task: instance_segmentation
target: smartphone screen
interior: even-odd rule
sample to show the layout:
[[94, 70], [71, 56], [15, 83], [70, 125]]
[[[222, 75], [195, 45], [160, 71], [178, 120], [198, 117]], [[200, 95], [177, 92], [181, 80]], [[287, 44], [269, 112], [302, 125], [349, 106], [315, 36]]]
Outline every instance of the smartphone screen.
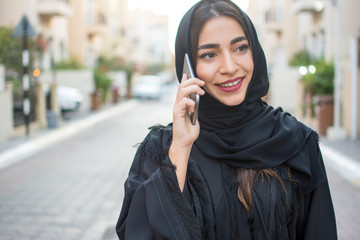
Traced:
[[[195, 102], [195, 108], [194, 112], [189, 112], [190, 120], [191, 118], [191, 122], [194, 126], [196, 124], [196, 120], [198, 116], [198, 111], [200, 98], [199, 94], [195, 93], [194, 93], [187, 96]], [[185, 53], [183, 69], [183, 75], [184, 73], [186, 74], [188, 79], [191, 78], [195, 77], [190, 63], [190, 59], [187, 53]]]

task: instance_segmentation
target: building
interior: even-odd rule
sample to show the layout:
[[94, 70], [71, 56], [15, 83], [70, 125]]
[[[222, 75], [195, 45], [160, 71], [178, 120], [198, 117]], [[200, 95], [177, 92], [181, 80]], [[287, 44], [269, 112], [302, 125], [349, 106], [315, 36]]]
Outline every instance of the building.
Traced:
[[0, 16], [0, 25], [6, 25], [15, 27], [20, 21], [23, 15], [26, 15], [30, 23], [37, 33], [39, 38], [44, 42], [45, 51], [42, 59], [37, 59], [39, 60], [38, 64], [41, 69], [49, 69], [51, 64], [51, 58], [53, 58], [55, 62], [68, 58], [69, 53], [68, 20], [72, 13], [72, 8], [67, 0], [30, 0], [26, 1], [16, 0], [11, 1], [0, 1], [0, 7], [1, 11]]
[[359, 62], [360, 52], [359, 48], [360, 30], [360, 17], [356, 10], [360, 8], [360, 2], [356, 0], [271, 0], [265, 2], [258, 0], [251, 0], [249, 4], [248, 13], [253, 20], [264, 48], [269, 65], [269, 71], [271, 83], [269, 97], [272, 104], [284, 106], [285, 110], [301, 116], [300, 106], [303, 98], [303, 92], [299, 80], [300, 76], [295, 69], [289, 66], [289, 61], [295, 52], [304, 49], [310, 52], [312, 58], [323, 58], [328, 61], [333, 61], [335, 65], [334, 118], [334, 126], [328, 129], [327, 136], [331, 138], [342, 138], [346, 137], [356, 139], [360, 137], [360, 105]]
[[149, 10], [140, 8], [132, 11], [128, 19], [130, 28], [128, 30], [127, 46], [129, 51], [127, 58], [136, 64], [138, 70], [142, 71], [150, 65], [162, 65], [171, 66], [172, 58], [169, 47], [169, 23], [168, 16], [156, 14]]
[[[146, 10], [135, 10], [129, 14], [126, 0], [13, 0], [11, 1], [0, 1], [0, 25], [15, 27], [25, 14], [37, 34], [37, 41], [41, 43], [44, 51], [34, 64], [36, 68], [41, 68], [41, 75], [37, 79], [36, 93], [32, 95], [38, 99], [30, 102], [36, 104], [31, 109], [35, 116], [34, 124], [40, 127], [47, 127], [46, 110], [49, 106], [45, 99], [45, 94], [42, 89], [46, 85], [50, 85], [51, 92], [56, 92], [56, 85], [64, 85], [77, 88], [83, 92], [84, 96], [89, 96], [94, 90], [94, 84], [92, 70], [96, 66], [99, 56], [109, 59], [116, 58], [135, 64], [139, 71], [144, 71], [151, 65], [170, 66], [172, 58], [169, 50], [168, 27], [168, 17], [158, 15]], [[82, 73], [58, 72], [52, 71], [52, 65], [63, 61], [67, 62], [74, 58], [86, 68]], [[10, 84], [0, 84], [1, 97], [1, 103], [6, 104], [5, 108], [7, 112], [12, 110], [14, 102], [21, 102], [23, 99], [14, 99]], [[16, 125], [12, 121], [13, 115], [10, 113], [0, 119], [0, 141], [9, 137], [19, 127], [9, 129], [8, 125]], [[50, 110], [59, 114], [59, 107], [56, 98], [56, 94], [51, 94]], [[5, 71], [0, 65], [0, 83]], [[90, 104], [81, 104], [85, 107]]]
[[125, 57], [127, 48], [125, 42], [127, 31], [127, 0], [70, 0], [69, 2], [73, 9], [73, 14], [69, 21], [69, 33], [70, 43], [69, 50], [73, 57], [89, 68], [95, 67], [98, 57], [102, 56], [110, 58], [113, 57]]
[[0, 1], [0, 7], [1, 11], [0, 18], [0, 25], [16, 26], [24, 14], [26, 15], [33, 26], [46, 45], [45, 53], [39, 64], [40, 68], [46, 70], [51, 68], [51, 58], [55, 63], [63, 60], [67, 60], [73, 57], [85, 66], [92, 68], [95, 66], [97, 58], [101, 55], [110, 57], [114, 55], [126, 55], [126, 50], [125, 41], [127, 29], [126, 23], [127, 15], [127, 0], [29, 0], [27, 1], [15, 0], [13, 1]]

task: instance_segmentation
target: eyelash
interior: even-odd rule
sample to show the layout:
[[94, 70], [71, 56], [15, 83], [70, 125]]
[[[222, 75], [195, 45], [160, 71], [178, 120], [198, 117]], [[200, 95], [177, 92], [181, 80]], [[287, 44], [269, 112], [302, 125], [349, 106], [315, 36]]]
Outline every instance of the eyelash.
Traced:
[[249, 49], [249, 45], [248, 44], [244, 44], [239, 46], [237, 48], [235, 48], [241, 52], [247, 51]]
[[[200, 56], [201, 59], [211, 59], [217, 55], [213, 52], [207, 52], [209, 53], [205, 53], [201, 55]], [[244, 44], [242, 45], [241, 45], [235, 48], [237, 50], [235, 51], [242, 52], [246, 52], [250, 48], [248, 44]]]
[[201, 55], [200, 56], [201, 59], [206, 59], [204, 58], [210, 59], [214, 57], [215, 57], [216, 54], [212, 52], [208, 53], [205, 53]]

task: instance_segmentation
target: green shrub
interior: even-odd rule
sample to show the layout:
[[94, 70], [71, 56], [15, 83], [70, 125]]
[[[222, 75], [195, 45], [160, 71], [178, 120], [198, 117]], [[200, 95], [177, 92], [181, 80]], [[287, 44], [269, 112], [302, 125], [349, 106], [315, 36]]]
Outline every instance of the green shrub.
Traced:
[[99, 70], [101, 69], [97, 68], [95, 69], [94, 70], [94, 78], [96, 90], [99, 91], [99, 89], [102, 93], [102, 98], [103, 102], [105, 102], [109, 93], [111, 85], [111, 79], [106, 76], [106, 74]]
[[289, 63], [290, 66], [298, 67], [303, 66], [307, 66], [311, 64], [311, 60], [310, 53], [306, 50], [302, 50], [300, 51], [295, 53]]
[[83, 69], [84, 67], [76, 58], [72, 57], [68, 60], [63, 60], [57, 63], [56, 65], [56, 69], [61, 70], [79, 69]]
[[316, 70], [315, 74], [308, 73], [302, 77], [301, 81], [303, 82], [305, 86], [305, 90], [311, 94], [312, 96], [317, 95], [332, 95], [334, 90], [334, 64], [331, 62], [326, 62], [326, 61], [322, 59], [317, 61], [313, 64], [315, 66]]

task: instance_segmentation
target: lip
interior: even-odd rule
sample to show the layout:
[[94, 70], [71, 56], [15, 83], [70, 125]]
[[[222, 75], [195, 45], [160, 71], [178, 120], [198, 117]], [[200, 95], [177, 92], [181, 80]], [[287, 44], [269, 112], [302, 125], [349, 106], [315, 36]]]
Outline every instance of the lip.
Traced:
[[231, 79], [226, 81], [222, 83], [221, 82], [221, 85], [226, 84], [233, 84], [233, 83], [238, 81], [239, 82], [232, 86], [225, 86], [227, 87], [221, 86], [220, 85], [220, 84], [216, 84], [216, 88], [217, 87], [221, 90], [225, 92], [233, 92], [238, 90], [242, 85], [243, 81], [245, 77], [236, 77], [238, 78]]

